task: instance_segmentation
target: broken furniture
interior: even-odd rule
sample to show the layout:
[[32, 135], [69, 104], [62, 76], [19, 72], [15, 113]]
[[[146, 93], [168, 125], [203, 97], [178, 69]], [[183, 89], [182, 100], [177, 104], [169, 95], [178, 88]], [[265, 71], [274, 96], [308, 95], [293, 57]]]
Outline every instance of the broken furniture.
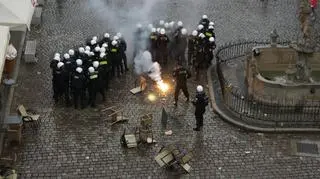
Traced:
[[141, 92], [145, 90], [147, 85], [147, 83], [146, 78], [145, 78], [142, 76], [140, 76], [140, 85], [137, 87], [130, 90], [130, 91], [132, 94], [136, 94]]
[[140, 118], [140, 125], [141, 126], [137, 127], [136, 134], [138, 134], [139, 138], [139, 142], [150, 143], [155, 143], [155, 141], [153, 137], [152, 126], [153, 119], [153, 115], [150, 113], [148, 114], [142, 115]]
[[123, 109], [121, 108], [119, 108], [115, 106], [111, 106], [101, 110], [101, 112], [109, 112], [110, 114], [108, 116], [109, 118], [110, 116], [112, 121], [111, 126], [119, 122], [121, 122], [128, 121], [129, 119], [129, 118], [124, 116], [123, 113]]
[[36, 40], [28, 40], [26, 43], [26, 45], [24, 55], [24, 59], [26, 63], [35, 63], [37, 62], [36, 53], [36, 44], [37, 46]]
[[121, 144], [126, 147], [128, 148], [132, 148], [137, 147], [138, 144], [136, 138], [135, 134], [126, 134], [126, 130], [125, 129], [120, 139]]
[[189, 152], [183, 151], [179, 149], [174, 145], [169, 145], [169, 146], [161, 148], [158, 154], [155, 158], [156, 161], [159, 165], [161, 167], [177, 169], [181, 168], [184, 171], [188, 173], [190, 172], [191, 168], [191, 167], [188, 163], [192, 158], [193, 156], [192, 152]]
[[32, 127], [33, 128], [35, 128], [39, 125], [37, 124], [41, 121], [39, 119], [40, 115], [32, 115], [27, 113], [27, 111], [23, 105], [18, 105], [17, 110], [19, 115], [21, 115], [22, 119], [22, 121], [26, 123], [30, 123]]

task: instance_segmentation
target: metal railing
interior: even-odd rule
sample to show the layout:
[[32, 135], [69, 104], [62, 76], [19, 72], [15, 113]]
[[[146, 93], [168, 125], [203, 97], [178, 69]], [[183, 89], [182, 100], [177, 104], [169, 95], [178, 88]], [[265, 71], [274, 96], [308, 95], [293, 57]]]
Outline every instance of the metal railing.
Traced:
[[[270, 44], [266, 41], [240, 41], [226, 44], [217, 49], [215, 56], [216, 58], [216, 70], [220, 83], [223, 100], [224, 105], [234, 114], [244, 121], [251, 124], [268, 125], [274, 127], [296, 127], [306, 125], [314, 127], [320, 127], [320, 99], [314, 99], [306, 100], [291, 98], [284, 98], [280, 99], [274, 96], [263, 96], [264, 102], [260, 101], [253, 97], [246, 94], [243, 90], [236, 86], [232, 85], [223, 73], [222, 65], [233, 60], [237, 60], [241, 57], [245, 57], [246, 53], [251, 51], [253, 47]], [[290, 42], [281, 42], [280, 45], [288, 45]]]

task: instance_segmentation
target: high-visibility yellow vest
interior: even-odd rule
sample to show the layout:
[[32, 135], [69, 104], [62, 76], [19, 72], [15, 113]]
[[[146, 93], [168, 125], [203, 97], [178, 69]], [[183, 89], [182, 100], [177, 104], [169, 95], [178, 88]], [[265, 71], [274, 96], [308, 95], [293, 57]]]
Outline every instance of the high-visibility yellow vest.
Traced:
[[108, 63], [106, 60], [104, 61], [100, 61], [100, 63], [98, 64], [103, 65], [107, 65]]
[[111, 51], [112, 52], [117, 52], [117, 49], [116, 48], [112, 48]]

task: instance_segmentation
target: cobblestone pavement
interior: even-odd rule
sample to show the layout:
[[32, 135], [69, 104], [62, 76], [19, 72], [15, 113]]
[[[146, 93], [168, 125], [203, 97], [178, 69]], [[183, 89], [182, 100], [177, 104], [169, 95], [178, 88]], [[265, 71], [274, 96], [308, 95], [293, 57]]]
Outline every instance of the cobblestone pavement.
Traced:
[[[153, 90], [149, 89], [145, 94], [133, 96], [128, 92], [134, 85], [135, 78], [131, 72], [112, 82], [112, 88], [108, 93], [107, 103], [100, 104], [99, 109], [112, 105], [124, 105], [124, 114], [130, 118], [129, 122], [111, 127], [106, 114], [89, 108], [81, 111], [52, 104], [51, 77], [49, 66], [49, 59], [55, 51], [66, 52], [70, 47], [81, 44], [85, 38], [96, 34], [100, 34], [107, 30], [114, 31], [112, 27], [113, 23], [103, 16], [105, 8], [111, 1], [101, 1], [96, 0], [97, 4], [87, 0], [46, 1], [43, 13], [43, 23], [40, 29], [35, 29], [29, 34], [28, 39], [37, 39], [39, 63], [31, 65], [22, 63], [13, 101], [12, 112], [17, 104], [22, 104], [41, 115], [41, 123], [37, 128], [27, 125], [23, 135], [23, 141], [18, 155], [19, 159], [17, 167], [23, 178], [164, 178], [176, 178], [177, 174], [173, 172], [159, 168], [153, 158], [157, 150], [163, 144], [176, 143], [187, 149], [194, 151], [195, 156], [190, 164], [194, 168], [189, 175], [181, 175], [185, 178], [317, 178], [320, 173], [318, 158], [291, 156], [290, 139], [302, 139], [319, 140], [318, 135], [294, 134], [265, 134], [249, 133], [238, 129], [224, 122], [216, 116], [208, 109], [205, 115], [205, 126], [203, 132], [197, 133], [191, 129], [194, 125], [193, 108], [191, 104], [184, 104], [182, 94], [180, 97], [181, 101], [177, 109], [173, 108], [172, 90], [167, 100], [166, 110], [174, 117], [167, 123], [167, 129], [173, 129], [173, 136], [164, 136], [164, 130], [161, 126], [160, 116], [162, 105], [158, 102], [149, 102], [145, 96]], [[151, 14], [144, 14], [152, 19], [157, 20], [161, 18], [180, 19], [190, 26], [196, 24], [200, 15], [204, 12], [215, 19], [218, 44], [237, 39], [266, 38], [273, 28], [277, 28], [279, 33], [282, 38], [294, 37], [298, 29], [298, 24], [296, 18], [296, 2], [291, 0], [269, 1], [266, 8], [257, 0], [232, 0], [228, 1], [212, 0], [159, 0], [155, 7], [150, 10]], [[149, 147], [143, 146], [138, 149], [122, 149], [119, 140], [124, 128], [131, 132], [138, 123], [138, 117], [145, 113], [154, 113], [154, 119], [153, 126], [155, 138], [159, 144]], [[128, 4], [140, 0], [119, 0], [114, 6], [135, 8]], [[190, 80], [189, 86], [192, 93], [196, 85], [194, 81]], [[119, 21], [126, 24], [130, 19], [122, 18], [120, 13]], [[166, 72], [163, 77], [172, 84], [170, 78]], [[204, 74], [203, 80], [196, 82], [205, 85]]]

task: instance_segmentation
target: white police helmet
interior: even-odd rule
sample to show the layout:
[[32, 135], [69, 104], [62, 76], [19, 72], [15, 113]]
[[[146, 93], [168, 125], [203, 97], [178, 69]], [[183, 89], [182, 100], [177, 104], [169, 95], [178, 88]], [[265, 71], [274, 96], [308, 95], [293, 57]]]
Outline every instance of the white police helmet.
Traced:
[[114, 36], [113, 39], [114, 40], [119, 40], [119, 37], [118, 36]]
[[93, 40], [97, 41], [98, 37], [97, 39], [97, 36], [93, 36], [92, 39]]
[[90, 46], [86, 46], [85, 49], [86, 51], [90, 51], [91, 50]]
[[142, 27], [143, 26], [139, 23], [136, 25], [138, 29], [141, 29]]
[[192, 36], [197, 36], [198, 35], [198, 31], [194, 30], [192, 33]]
[[102, 46], [103, 47], [105, 48], [109, 46], [108, 45], [107, 43], [103, 43]]
[[161, 30], [161, 28], [158, 28], [156, 30], [159, 34]]
[[198, 25], [198, 30], [201, 30], [205, 27], [201, 24]]
[[122, 38], [122, 34], [119, 32], [115, 35], [119, 38]]
[[83, 63], [81, 59], [77, 59], [76, 62], [77, 65], [80, 66], [83, 64]]
[[98, 68], [99, 64], [99, 62], [98, 61], [94, 61], [93, 63], [93, 67]]
[[207, 15], [203, 15], [202, 18], [203, 19], [208, 19], [208, 16]]
[[182, 21], [178, 21], [177, 25], [180, 27], [184, 26], [183, 25]]
[[92, 73], [96, 70], [92, 67], [89, 67], [88, 70], [91, 74]]
[[60, 53], [55, 53], [54, 57], [55, 56], [59, 56], [60, 58]]
[[90, 42], [91, 45], [95, 45], [97, 43], [95, 39], [94, 41], [93, 38]]
[[90, 56], [94, 56], [94, 52], [90, 52], [89, 54]]
[[157, 31], [156, 28], [152, 28], [151, 31], [151, 32], [155, 33]]
[[114, 40], [110, 43], [114, 46], [117, 45], [118, 42], [115, 40]]
[[100, 51], [100, 47], [98, 46], [96, 46], [94, 50], [96, 51], [94, 52], [99, 52]]
[[67, 53], [65, 53], [64, 56], [65, 59], [69, 59], [70, 57], [71, 56]]
[[84, 53], [85, 49], [83, 47], [79, 47], [79, 49], [78, 49], [80, 53]]
[[70, 49], [68, 52], [70, 56], [74, 55], [74, 53], [75, 53], [73, 49]]
[[172, 21], [169, 23], [169, 27], [172, 28], [173, 28], [175, 23], [176, 22]]
[[164, 25], [165, 28], [169, 28], [169, 23], [167, 21]]
[[109, 33], [105, 33], [104, 36], [106, 38], [110, 38], [110, 34]]
[[57, 66], [59, 69], [65, 64], [63, 62], [59, 62], [57, 65]]
[[103, 52], [100, 53], [100, 58], [106, 57], [104, 56], [107, 55]]
[[204, 38], [205, 38], [205, 36], [202, 32], [201, 34], [200, 32], [199, 37]]
[[182, 35], [186, 35], [187, 33], [187, 31], [184, 27], [182, 30], [181, 28], [181, 33]]
[[214, 29], [214, 27], [213, 26], [209, 26], [208, 29]]
[[215, 41], [214, 37], [210, 37], [209, 40], [210, 42], [214, 42]]
[[60, 61], [60, 59], [61, 61], [60, 56], [55, 56], [53, 59], [57, 61]]
[[100, 50], [100, 52], [104, 52], [102, 53], [106, 52], [106, 51], [105, 47], [101, 47]]
[[88, 55], [90, 55], [90, 50], [85, 50], [85, 52], [84, 53]]
[[214, 26], [215, 25], [214, 22], [209, 22], [209, 26]]
[[159, 25], [163, 26], [165, 22], [163, 21], [165, 20], [160, 20], [159, 23]]
[[76, 70], [78, 73], [82, 73], [83, 69], [81, 67], [77, 67]]
[[165, 29], [162, 28], [160, 31], [160, 34], [163, 35], [165, 34]]
[[198, 85], [196, 89], [198, 93], [199, 92], [203, 92], [203, 86], [199, 85]]

